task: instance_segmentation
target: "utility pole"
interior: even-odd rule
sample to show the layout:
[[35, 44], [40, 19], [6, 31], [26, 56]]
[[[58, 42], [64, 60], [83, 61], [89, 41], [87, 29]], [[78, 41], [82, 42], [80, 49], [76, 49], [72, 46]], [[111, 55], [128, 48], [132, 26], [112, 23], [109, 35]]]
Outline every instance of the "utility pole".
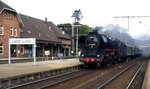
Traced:
[[75, 40], [74, 35], [74, 28], [77, 27], [76, 36], [76, 58], [78, 58], [78, 28], [80, 25], [80, 20], [82, 19], [82, 15], [80, 9], [79, 10], [75, 10], [73, 14], [72, 15], [73, 19], [74, 18], [72, 26], [72, 53], [74, 53], [74, 41], [75, 43], [74, 38]]

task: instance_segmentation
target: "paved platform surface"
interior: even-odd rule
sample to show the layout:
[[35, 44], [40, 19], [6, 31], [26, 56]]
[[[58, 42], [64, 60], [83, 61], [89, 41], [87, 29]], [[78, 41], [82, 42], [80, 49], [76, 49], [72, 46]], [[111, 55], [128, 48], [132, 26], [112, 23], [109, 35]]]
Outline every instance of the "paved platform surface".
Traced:
[[6, 78], [10, 77], [17, 76], [25, 74], [33, 73], [42, 71], [51, 70], [62, 68], [67, 67], [73, 66], [81, 64], [78, 59], [74, 58], [75, 59], [70, 59], [58, 60], [54, 60], [44, 61], [36, 62], [36, 64], [35, 66], [33, 62], [24, 63], [20, 63], [6, 64], [1, 64], [0, 67], [0, 79]]
[[150, 58], [149, 60], [148, 67], [147, 68], [144, 79], [142, 89], [150, 89]]

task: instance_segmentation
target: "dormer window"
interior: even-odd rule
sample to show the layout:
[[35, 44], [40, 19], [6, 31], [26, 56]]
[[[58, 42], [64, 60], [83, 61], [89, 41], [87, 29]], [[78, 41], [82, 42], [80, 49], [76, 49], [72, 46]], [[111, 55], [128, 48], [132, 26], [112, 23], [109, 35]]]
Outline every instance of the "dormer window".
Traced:
[[63, 36], [65, 33], [63, 30], [62, 32]]
[[30, 34], [32, 32], [28, 30], [27, 32]]
[[48, 37], [51, 37], [49, 36], [51, 35], [47, 34]]
[[4, 28], [1, 24], [0, 29], [0, 35], [4, 35]]
[[49, 26], [49, 30], [51, 30], [51, 26]]
[[40, 26], [36, 25], [37, 28]]
[[39, 33], [39, 37], [41, 37], [41, 33]]

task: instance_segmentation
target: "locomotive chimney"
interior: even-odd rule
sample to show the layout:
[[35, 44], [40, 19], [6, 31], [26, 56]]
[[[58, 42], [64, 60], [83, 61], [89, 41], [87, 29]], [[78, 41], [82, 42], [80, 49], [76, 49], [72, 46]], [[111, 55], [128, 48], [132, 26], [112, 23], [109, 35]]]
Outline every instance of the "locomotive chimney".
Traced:
[[98, 33], [98, 30], [93, 30], [93, 32]]

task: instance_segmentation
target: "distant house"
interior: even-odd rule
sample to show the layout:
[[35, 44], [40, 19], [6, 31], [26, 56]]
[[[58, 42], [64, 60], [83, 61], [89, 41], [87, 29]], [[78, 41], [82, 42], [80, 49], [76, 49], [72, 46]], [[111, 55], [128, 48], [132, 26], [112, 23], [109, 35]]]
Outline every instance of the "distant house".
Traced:
[[[66, 56], [70, 55], [71, 43], [71, 38], [61, 30], [53, 23], [49, 21], [48, 22], [46, 18], [45, 21], [32, 17], [21, 14], [19, 14], [12, 8], [0, 1], [0, 57], [8, 57], [8, 39], [11, 38], [36, 38], [36, 49], [37, 51], [36, 56], [39, 57], [45, 57], [43, 56], [54, 57], [58, 55], [56, 54], [62, 53]], [[11, 48], [11, 56], [14, 57], [31, 57], [32, 55], [32, 45], [12, 45]], [[45, 55], [45, 52], [49, 52], [50, 53], [49, 55]]]

